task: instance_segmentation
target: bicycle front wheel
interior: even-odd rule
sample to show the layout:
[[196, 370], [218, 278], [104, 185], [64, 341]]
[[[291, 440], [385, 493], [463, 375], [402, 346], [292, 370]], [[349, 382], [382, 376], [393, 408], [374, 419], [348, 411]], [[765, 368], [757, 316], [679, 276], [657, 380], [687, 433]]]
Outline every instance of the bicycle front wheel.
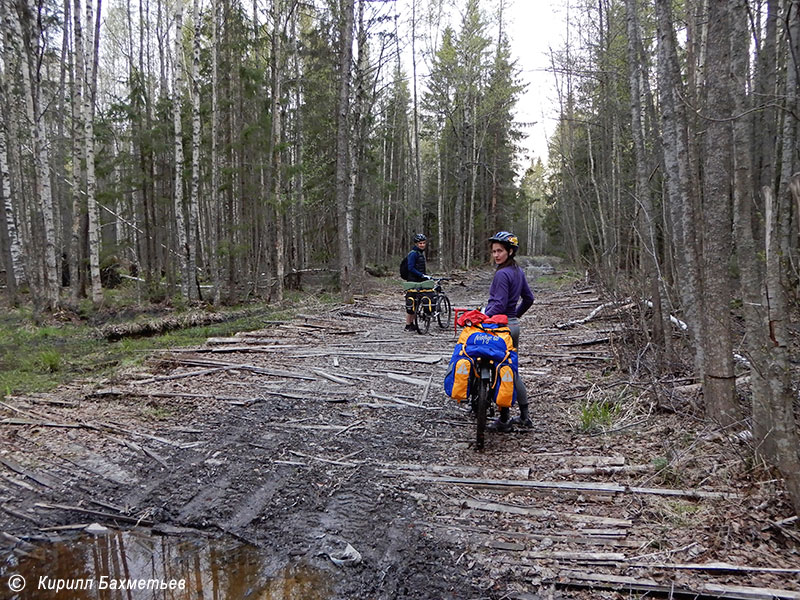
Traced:
[[451, 324], [452, 310], [451, 304], [448, 297], [442, 294], [437, 301], [437, 321], [440, 328], [445, 329], [449, 328]]
[[429, 330], [432, 317], [430, 313], [424, 309], [421, 308], [416, 311], [415, 316], [415, 324], [417, 328], [417, 332], [420, 334], [426, 334]]
[[484, 450], [485, 434], [487, 419], [489, 382], [485, 379], [481, 378], [477, 380], [478, 389], [477, 396], [477, 427], [476, 450]]

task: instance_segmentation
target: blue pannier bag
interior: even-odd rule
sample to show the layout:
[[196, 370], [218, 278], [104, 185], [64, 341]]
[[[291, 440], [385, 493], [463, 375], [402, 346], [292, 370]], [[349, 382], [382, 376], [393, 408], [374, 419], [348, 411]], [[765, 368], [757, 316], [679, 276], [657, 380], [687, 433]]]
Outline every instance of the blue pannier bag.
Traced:
[[[479, 357], [487, 358], [497, 364], [504, 360], [509, 352], [509, 346], [503, 338], [492, 332], [492, 329], [500, 329], [499, 326], [484, 324], [481, 329], [470, 332], [464, 343], [464, 352], [473, 359]], [[503, 326], [501, 330], [504, 333], [508, 331], [507, 327]]]

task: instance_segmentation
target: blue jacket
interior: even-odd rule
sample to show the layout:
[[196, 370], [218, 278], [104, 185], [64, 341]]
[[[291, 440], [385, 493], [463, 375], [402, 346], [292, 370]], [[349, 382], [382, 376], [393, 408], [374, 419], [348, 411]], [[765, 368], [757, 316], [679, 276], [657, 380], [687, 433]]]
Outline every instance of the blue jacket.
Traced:
[[426, 279], [424, 276], [426, 272], [426, 259], [424, 253], [415, 246], [414, 246], [407, 256], [407, 264], [409, 275], [409, 281], [416, 282], [420, 282]]
[[523, 271], [517, 264], [497, 269], [490, 287], [488, 303], [484, 313], [489, 316], [504, 314], [510, 318], [522, 316], [533, 304], [534, 298]]

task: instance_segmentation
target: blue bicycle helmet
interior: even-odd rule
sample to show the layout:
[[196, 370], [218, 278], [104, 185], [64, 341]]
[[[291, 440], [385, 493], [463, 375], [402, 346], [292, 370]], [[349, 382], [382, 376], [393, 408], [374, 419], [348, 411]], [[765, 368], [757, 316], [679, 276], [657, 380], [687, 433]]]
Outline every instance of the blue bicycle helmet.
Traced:
[[489, 243], [496, 242], [501, 243], [509, 249], [517, 250], [519, 247], [519, 241], [517, 236], [511, 232], [507, 231], [500, 231], [495, 234], [488, 239]]
[[414, 243], [418, 243], [423, 241], [427, 241], [427, 237], [423, 234], [419, 233], [414, 236]]

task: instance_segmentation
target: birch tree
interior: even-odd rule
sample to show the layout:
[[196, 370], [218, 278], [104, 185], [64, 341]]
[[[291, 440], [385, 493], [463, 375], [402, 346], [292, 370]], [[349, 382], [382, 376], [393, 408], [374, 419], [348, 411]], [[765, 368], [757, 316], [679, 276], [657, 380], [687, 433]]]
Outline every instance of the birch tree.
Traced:
[[[7, 296], [12, 305], [17, 303], [17, 286], [25, 281], [22, 256], [22, 246], [16, 224], [17, 219], [12, 194], [12, 189], [7, 140], [9, 112], [6, 85], [6, 68], [5, 45], [4, 40], [0, 38], [0, 192], [2, 196], [4, 217], [2, 230], [4, 234], [6, 252], [3, 258], [6, 274]], [[4, 2], [0, 2], [0, 23], [5, 23], [5, 9]]]
[[199, 214], [200, 166], [201, 138], [200, 87], [200, 62], [202, 22], [200, 8], [200, 0], [193, 0], [193, 21], [194, 25], [192, 71], [191, 84], [192, 94], [192, 159], [191, 182], [188, 215], [187, 260], [188, 297], [190, 301], [198, 300], [199, 292], [196, 284], [197, 272], [197, 233]]
[[181, 115], [183, 71], [182, 59], [183, 55], [183, 0], [176, 0], [175, 9], [175, 47], [173, 63], [173, 93], [174, 157], [175, 162], [174, 171], [174, 208], [177, 245], [176, 254], [178, 258], [181, 277], [181, 291], [184, 298], [189, 298], [192, 275], [188, 270], [187, 239], [185, 224], [183, 194], [183, 178], [184, 166], [183, 137]]
[[[100, 245], [99, 222], [98, 208], [96, 202], [95, 144], [94, 129], [94, 103], [97, 85], [97, 42], [95, 35], [93, 0], [86, 0], [86, 42], [83, 59], [84, 65], [84, 74], [86, 78], [83, 110], [84, 114], [84, 155], [86, 170], [86, 190], [88, 225], [88, 252], [92, 300], [95, 305], [99, 305], [103, 298], [99, 265]], [[98, 0], [98, 16], [100, 12], [101, 0]]]
[[41, 75], [36, 58], [40, 51], [41, 33], [37, 25], [38, 10], [34, 2], [30, 0], [25, 4], [19, 4], [6, 12], [13, 48], [21, 58], [21, 87], [24, 98], [28, 130], [32, 146], [32, 160], [34, 164], [35, 193], [41, 212], [38, 216], [41, 220], [41, 238], [39, 242], [44, 251], [38, 259], [37, 270], [42, 275], [30, 283], [37, 288], [34, 292], [35, 303], [40, 308], [54, 310], [59, 304], [59, 292], [60, 282], [57, 275], [54, 213], [52, 191], [49, 166], [50, 162], [41, 91]]

